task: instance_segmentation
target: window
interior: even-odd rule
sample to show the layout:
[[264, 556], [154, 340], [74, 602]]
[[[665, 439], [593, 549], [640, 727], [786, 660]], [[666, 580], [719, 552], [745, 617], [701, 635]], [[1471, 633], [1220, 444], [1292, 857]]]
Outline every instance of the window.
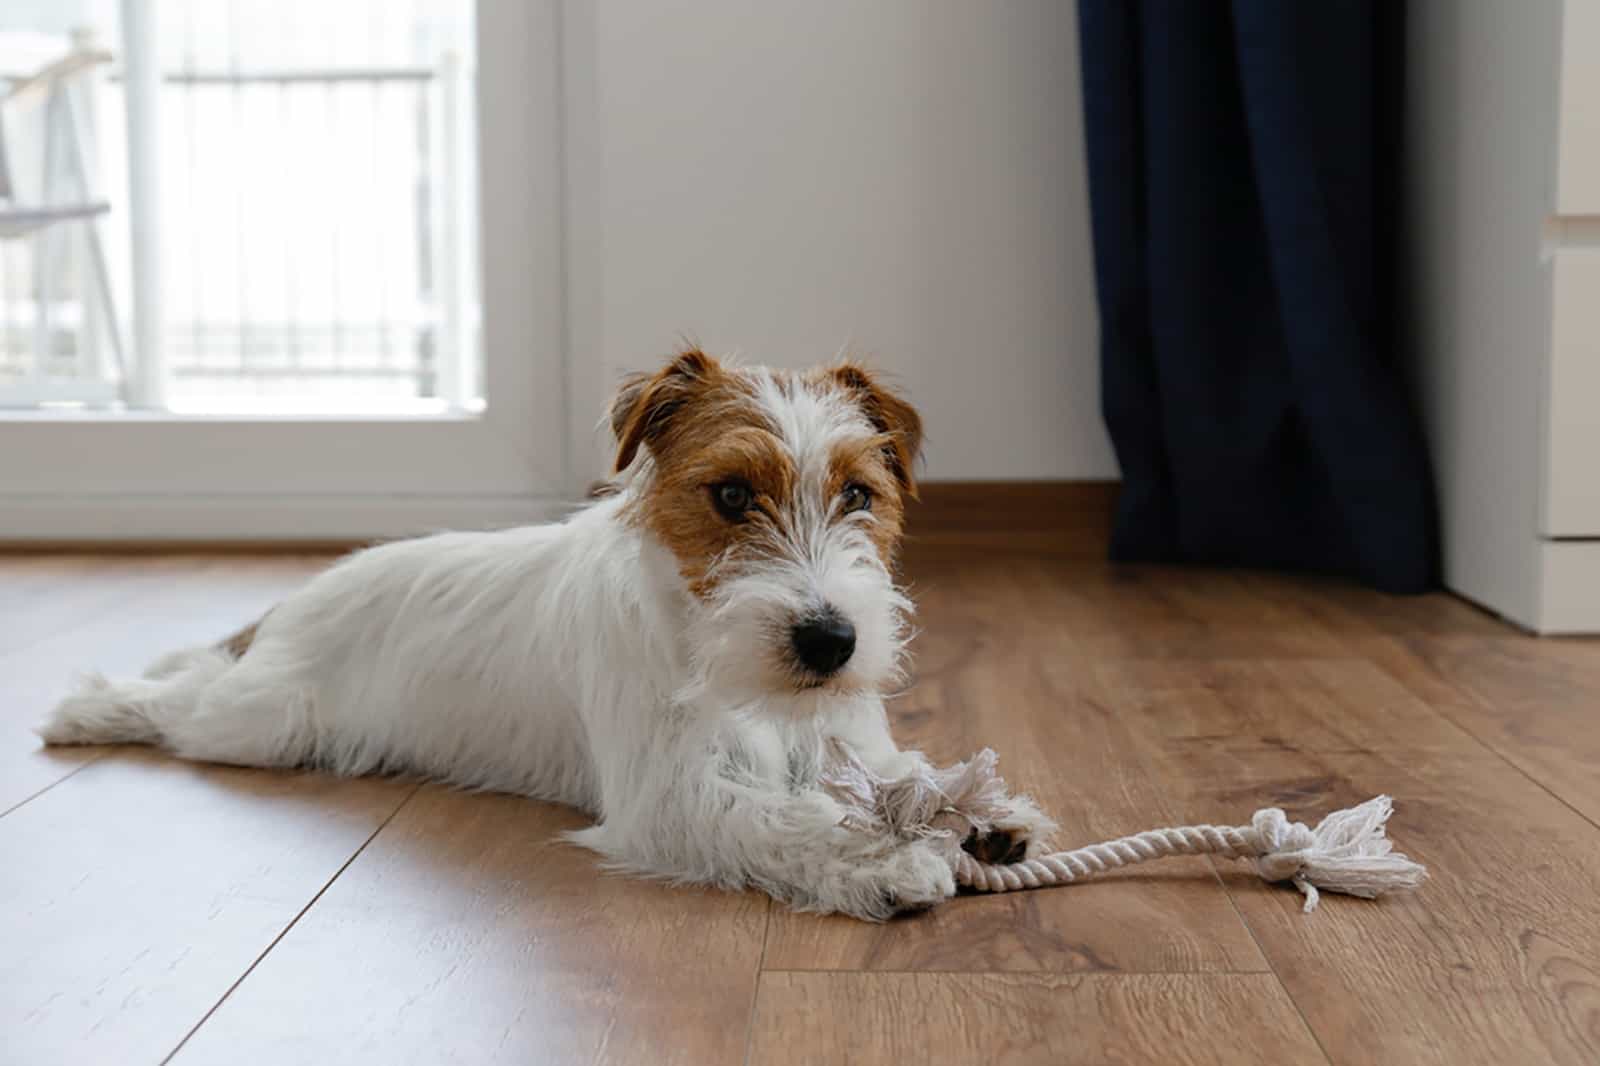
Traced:
[[[473, 9], [470, 1], [166, 0], [126, 5], [128, 27], [76, 25], [59, 35], [33, 29], [24, 35], [38, 69], [59, 68], [55, 79], [20, 97], [6, 137], [21, 165], [18, 202], [46, 207], [107, 197], [129, 217], [132, 239], [119, 241], [114, 210], [41, 227], [29, 239], [8, 241], [0, 288], [6, 331], [0, 354], [0, 389], [28, 385], [13, 401], [48, 399], [130, 403], [182, 411], [432, 411], [475, 408], [480, 402], [473, 96]], [[141, 283], [152, 288], [159, 342], [132, 354], [142, 363], [159, 360], [153, 388], [134, 390], [128, 360], [105, 357], [107, 324]], [[157, 41], [158, 78], [131, 82], [104, 38]], [[144, 140], [153, 146], [154, 183], [128, 182], [128, 144]], [[111, 248], [109, 291], [96, 288], [93, 240]], [[20, 50], [9, 74], [28, 78], [27, 62]], [[156, 278], [130, 277], [143, 264]]]
[[0, 16], [0, 129], [10, 183], [0, 183], [0, 537], [70, 537], [113, 515], [129, 536], [260, 536], [268, 513], [277, 536], [360, 536], [541, 517], [569, 486], [561, 333], [559, 79], [555, 4], [505, 0], [9, 0]]

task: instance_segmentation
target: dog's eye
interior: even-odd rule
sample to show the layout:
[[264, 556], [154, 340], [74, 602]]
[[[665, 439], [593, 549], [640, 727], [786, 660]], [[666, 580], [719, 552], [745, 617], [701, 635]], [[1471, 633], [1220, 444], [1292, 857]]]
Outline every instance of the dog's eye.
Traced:
[[872, 499], [872, 493], [866, 488], [858, 484], [851, 484], [846, 486], [842, 493], [841, 498], [844, 513], [851, 513], [857, 511], [870, 510]]
[[727, 481], [710, 486], [714, 504], [723, 516], [730, 519], [739, 519], [753, 506], [754, 498], [750, 485], [738, 481]]

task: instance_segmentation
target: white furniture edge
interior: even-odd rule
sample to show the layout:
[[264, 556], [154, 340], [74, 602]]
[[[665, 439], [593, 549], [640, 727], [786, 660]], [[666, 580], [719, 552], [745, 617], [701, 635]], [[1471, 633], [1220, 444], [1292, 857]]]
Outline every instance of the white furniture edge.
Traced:
[[1540, 544], [1541, 585], [1538, 615], [1529, 628], [1542, 635], [1575, 635], [1600, 633], [1600, 606], [1595, 593], [1600, 589], [1600, 540], [1546, 540]]

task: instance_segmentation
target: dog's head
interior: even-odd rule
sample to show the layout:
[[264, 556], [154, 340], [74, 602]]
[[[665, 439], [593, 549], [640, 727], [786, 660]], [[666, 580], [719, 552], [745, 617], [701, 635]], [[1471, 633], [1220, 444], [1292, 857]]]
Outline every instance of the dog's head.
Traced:
[[914, 409], [854, 363], [801, 372], [726, 366], [693, 348], [656, 373], [627, 380], [612, 405], [611, 420], [618, 442], [616, 469], [627, 474], [627, 513], [670, 551], [693, 602], [689, 639], [697, 683], [729, 699], [807, 712], [831, 696], [883, 690], [897, 678], [908, 603], [894, 586], [890, 573], [901, 532], [904, 498], [915, 494], [914, 467], [921, 444], [921, 420]]

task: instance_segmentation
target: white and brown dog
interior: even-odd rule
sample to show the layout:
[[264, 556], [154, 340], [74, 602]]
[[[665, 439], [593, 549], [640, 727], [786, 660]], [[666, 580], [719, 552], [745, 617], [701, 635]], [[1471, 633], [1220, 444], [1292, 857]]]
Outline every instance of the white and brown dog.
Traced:
[[[610, 413], [618, 441], [616, 490], [560, 523], [489, 533], [450, 533], [378, 546], [349, 556], [223, 645], [169, 654], [137, 681], [91, 679], [39, 728], [47, 743], [157, 743], [186, 758], [263, 767], [317, 766], [340, 773], [403, 772], [560, 802], [594, 814], [597, 823], [571, 837], [631, 873], [730, 887], [756, 886], [798, 907], [880, 919], [954, 894], [949, 846], [925, 834], [864, 831], [821, 778], [834, 745], [847, 745], [876, 776], [910, 779], [933, 772], [922, 754], [896, 748], [882, 699], [899, 681], [909, 604], [891, 574], [922, 432], [917, 412], [854, 364], [799, 373], [727, 366], [691, 349], [656, 374], [626, 382]], [[983, 855], [1002, 860], [1041, 849], [1051, 823], [1020, 795], [984, 817]]]

